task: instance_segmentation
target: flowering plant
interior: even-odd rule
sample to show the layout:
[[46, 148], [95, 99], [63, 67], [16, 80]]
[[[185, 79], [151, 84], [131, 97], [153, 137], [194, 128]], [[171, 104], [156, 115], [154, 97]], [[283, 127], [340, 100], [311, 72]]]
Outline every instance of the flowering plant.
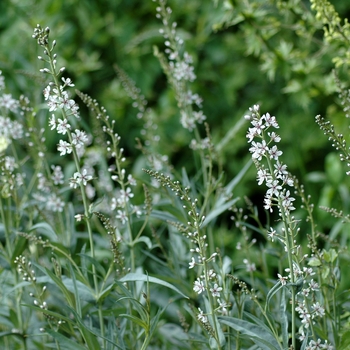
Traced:
[[[33, 104], [28, 97], [16, 98], [7, 91], [4, 77], [0, 71], [0, 269], [2, 310], [0, 314], [0, 347], [6, 349], [216, 349], [348, 349], [350, 342], [349, 308], [347, 300], [349, 283], [342, 278], [349, 258], [346, 233], [337, 241], [341, 225], [350, 221], [342, 210], [324, 206], [325, 212], [338, 220], [328, 233], [320, 231], [324, 226], [302, 184], [291, 172], [284, 143], [282, 118], [263, 111], [264, 103], [254, 105], [222, 136], [216, 133], [215, 124], [207, 112], [205, 99], [198, 92], [196, 64], [200, 59], [186, 47], [186, 36], [173, 18], [173, 11], [165, 0], [155, 0], [156, 18], [162, 22], [159, 32], [165, 50], [155, 47], [154, 51], [171, 89], [172, 110], [178, 126], [176, 132], [188, 141], [183, 151], [190, 160], [187, 167], [180, 167], [162, 145], [165, 126], [153, 101], [149, 103], [136, 84], [120, 66], [114, 66], [121, 86], [132, 100], [140, 128], [136, 143], [138, 152], [136, 158], [128, 146], [128, 136], [119, 132], [124, 125], [93, 98], [77, 89], [56, 52], [62, 47], [60, 41], [52, 40], [50, 28], [37, 25], [32, 36], [40, 47], [40, 73], [47, 79], [43, 84], [43, 104]], [[326, 43], [340, 47], [333, 62], [337, 68], [346, 65], [348, 58], [342, 47], [348, 43], [348, 27], [327, 1], [312, 0], [312, 9], [319, 24], [325, 25]], [[247, 38], [257, 35], [254, 24], [261, 24], [266, 9], [254, 12], [258, 2], [239, 4], [235, 10], [229, 1], [213, 1], [213, 7], [222, 16], [221, 27], [251, 20]], [[340, 160], [349, 166], [350, 154], [346, 137], [329, 121], [318, 114], [315, 121], [340, 153]], [[249, 142], [242, 147], [249, 156], [231, 179], [226, 171], [230, 164], [225, 163], [224, 148], [239, 145], [239, 134]], [[277, 5], [281, 11], [302, 16], [304, 22], [295, 24], [302, 36], [307, 37], [301, 26], [311, 25], [311, 12], [302, 13], [288, 1]], [[334, 75], [344, 115], [348, 117], [350, 93], [341, 81], [342, 72], [337, 70]], [[241, 202], [238, 194], [248, 183], [252, 171], [262, 195]], [[268, 48], [272, 31], [268, 22], [262, 38]], [[347, 189], [346, 180], [338, 186], [346, 203]], [[272, 73], [270, 50], [263, 69]], [[281, 59], [289, 49], [283, 45], [276, 51]]]

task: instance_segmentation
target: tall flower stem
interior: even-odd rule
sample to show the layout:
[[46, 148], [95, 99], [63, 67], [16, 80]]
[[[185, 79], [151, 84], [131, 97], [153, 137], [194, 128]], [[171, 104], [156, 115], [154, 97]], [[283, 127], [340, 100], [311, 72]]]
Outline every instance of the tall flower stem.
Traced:
[[[47, 60], [40, 57], [38, 58], [49, 63], [50, 69], [45, 68], [41, 71], [52, 75], [54, 82], [55, 93], [57, 94], [57, 105], [54, 110], [60, 105], [60, 101], [65, 101], [66, 96], [63, 95], [63, 90], [58, 79], [60, 75], [64, 70], [64, 68], [57, 70], [56, 67], [56, 54], [52, 54], [57, 41], [52, 41], [52, 46], [49, 45], [49, 28], [42, 30], [39, 24], [34, 31], [33, 37], [38, 40], [38, 44], [44, 48], [44, 53], [48, 58]], [[90, 221], [91, 219], [91, 214], [89, 211], [89, 202], [87, 198], [83, 181], [78, 182], [80, 189], [84, 210], [84, 217], [89, 238], [90, 248], [90, 254], [92, 259], [95, 260], [95, 252], [93, 234]], [[99, 317], [101, 333], [102, 337], [104, 337], [104, 324], [103, 319], [102, 306], [99, 300], [99, 288], [95, 265], [92, 263], [93, 287], [94, 285], [95, 297], [99, 307]], [[69, 143], [77, 172], [81, 174], [80, 160], [73, 140], [72, 132], [70, 131], [70, 127], [67, 127], [65, 131], [68, 135]], [[65, 109], [65, 102], [60, 108], [64, 120], [68, 120], [69, 115], [67, 113]], [[71, 101], [76, 103], [72, 100], [68, 102], [68, 106]], [[105, 340], [103, 340], [104, 344]]]
[[[289, 269], [290, 273], [291, 293], [291, 313], [292, 331], [291, 335], [292, 339], [292, 343], [293, 349], [296, 349], [296, 341], [295, 337], [296, 333], [296, 310], [295, 312], [296, 304], [296, 300], [295, 279], [293, 259], [294, 243], [294, 231], [292, 227], [291, 228], [292, 219], [290, 216], [289, 212], [286, 212], [281, 197], [278, 197], [278, 206], [280, 214], [282, 219], [284, 230], [285, 235], [284, 239], [286, 247], [287, 256]], [[274, 182], [275, 179], [273, 165], [271, 159], [268, 157], [266, 157], [267, 162], [270, 173]]]
[[[250, 120], [253, 127], [249, 128], [247, 135], [248, 141], [252, 145], [250, 151], [254, 162], [258, 170], [258, 184], [260, 185], [265, 182], [268, 189], [266, 193], [264, 201], [265, 205], [264, 208], [272, 212], [274, 207], [278, 208], [279, 215], [283, 224], [283, 229], [284, 236], [282, 240], [287, 256], [289, 271], [289, 285], [291, 288], [291, 320], [292, 328], [291, 332], [292, 344], [293, 349], [296, 349], [296, 280], [294, 264], [298, 266], [294, 259], [296, 252], [296, 248], [294, 244], [295, 234], [295, 221], [290, 212], [295, 209], [293, 205], [294, 198], [290, 196], [290, 192], [285, 186], [294, 187], [294, 181], [284, 164], [279, 161], [279, 156], [283, 154], [275, 145], [282, 139], [272, 130], [279, 128], [276, 118], [268, 113], [260, 116], [260, 106], [256, 105], [250, 109], [251, 115], [246, 116], [246, 119]], [[267, 167], [263, 164], [262, 159], [266, 159]], [[253, 141], [258, 138], [261, 142]]]

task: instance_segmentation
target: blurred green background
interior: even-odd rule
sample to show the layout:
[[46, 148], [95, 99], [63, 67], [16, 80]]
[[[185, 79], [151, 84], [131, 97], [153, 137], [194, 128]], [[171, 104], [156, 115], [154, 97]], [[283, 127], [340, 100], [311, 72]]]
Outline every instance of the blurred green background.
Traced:
[[[337, 95], [332, 71], [334, 67], [332, 60], [343, 48], [324, 43], [322, 24], [317, 21], [308, 1], [291, 0], [287, 1], [258, 0], [246, 1], [173, 0], [168, 2], [173, 11], [172, 18], [178, 23], [179, 35], [186, 40], [186, 49], [193, 57], [197, 78], [191, 90], [204, 98], [203, 110], [210, 125], [214, 143], [219, 144], [253, 104], [260, 103], [262, 111], [276, 115], [280, 123], [281, 147], [284, 153], [283, 159], [291, 171], [301, 179], [316, 204], [331, 205], [347, 211], [349, 205], [348, 184], [343, 166], [333, 154], [333, 149], [314, 121], [317, 113], [327, 117], [346, 135], [348, 128]], [[58, 65], [67, 67], [66, 76], [70, 76], [78, 89], [97, 99], [117, 122], [117, 128], [127, 155], [137, 159], [141, 155], [135, 147], [135, 137], [139, 137], [142, 122], [136, 118], [136, 111], [117, 77], [114, 65], [120, 66], [136, 83], [156, 113], [161, 140], [159, 146], [163, 154], [167, 154], [177, 170], [184, 166], [191, 170], [193, 162], [188, 147], [192, 136], [179, 125], [179, 113], [173, 93], [153, 52], [154, 44], [164, 50], [163, 39], [159, 33], [161, 22], [155, 16], [157, 4], [150, 0], [69, 0], [48, 2], [43, 0], [1, 0], [0, 5], [0, 68], [5, 76], [8, 90], [15, 96], [24, 93], [38, 106], [42, 103], [41, 91], [45, 85], [39, 70], [43, 65], [36, 57], [42, 54], [31, 34], [37, 23], [51, 28], [51, 38], [57, 40]], [[222, 148], [220, 154], [227, 182], [236, 175], [249, 158], [245, 134], [249, 125], [245, 124]], [[254, 203], [260, 205], [264, 191], [255, 184], [255, 171], [253, 167], [235, 195], [252, 197]], [[350, 2], [345, 0], [332, 1], [342, 19], [350, 15]], [[337, 71], [344, 83], [348, 82], [348, 69], [344, 66]], [[88, 113], [82, 105], [83, 117], [89, 125]], [[47, 111], [41, 111], [42, 115], [47, 116]], [[324, 216], [321, 211], [317, 215]]]

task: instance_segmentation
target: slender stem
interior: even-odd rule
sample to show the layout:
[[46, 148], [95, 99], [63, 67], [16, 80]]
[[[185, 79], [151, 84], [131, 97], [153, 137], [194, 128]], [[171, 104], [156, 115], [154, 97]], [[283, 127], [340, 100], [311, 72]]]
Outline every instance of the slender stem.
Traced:
[[11, 263], [10, 261], [12, 256], [12, 252], [10, 238], [10, 232], [8, 224], [8, 222], [3, 205], [3, 201], [0, 197], [0, 213], [1, 217], [4, 227], [5, 234], [6, 248], [9, 262]]
[[[294, 230], [292, 226], [293, 221], [289, 213], [285, 209], [280, 196], [278, 196], [278, 206], [279, 210], [282, 220], [284, 228], [285, 242], [288, 262], [290, 274], [291, 290], [291, 314], [292, 330], [291, 328], [292, 345], [293, 349], [296, 349], [296, 293], [295, 280], [293, 259], [294, 249]], [[274, 171], [271, 159], [267, 155], [266, 157], [269, 170], [274, 182], [275, 178]], [[264, 139], [264, 132], [263, 137]]]

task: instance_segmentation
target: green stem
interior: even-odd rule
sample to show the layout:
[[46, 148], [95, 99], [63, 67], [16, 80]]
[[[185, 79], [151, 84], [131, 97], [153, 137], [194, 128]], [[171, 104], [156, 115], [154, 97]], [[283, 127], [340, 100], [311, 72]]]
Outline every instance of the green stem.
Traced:
[[11, 264], [12, 251], [11, 247], [10, 234], [9, 226], [5, 211], [3, 205], [3, 201], [0, 197], [0, 213], [3, 225], [4, 225], [5, 237], [6, 245], [6, 249], [9, 263]]
[[[291, 314], [292, 328], [291, 332], [292, 342], [292, 348], [296, 350], [296, 313], [295, 309], [296, 305], [296, 292], [294, 270], [293, 260], [294, 244], [294, 231], [291, 224], [292, 220], [289, 214], [285, 210], [283, 205], [282, 200], [279, 195], [278, 200], [278, 206], [282, 220], [284, 228], [285, 242], [288, 262], [290, 274], [291, 290]], [[269, 170], [273, 180], [272, 181], [276, 180], [275, 178], [273, 166], [270, 157], [266, 156], [267, 161]], [[264, 139], [264, 132], [263, 137]]]

